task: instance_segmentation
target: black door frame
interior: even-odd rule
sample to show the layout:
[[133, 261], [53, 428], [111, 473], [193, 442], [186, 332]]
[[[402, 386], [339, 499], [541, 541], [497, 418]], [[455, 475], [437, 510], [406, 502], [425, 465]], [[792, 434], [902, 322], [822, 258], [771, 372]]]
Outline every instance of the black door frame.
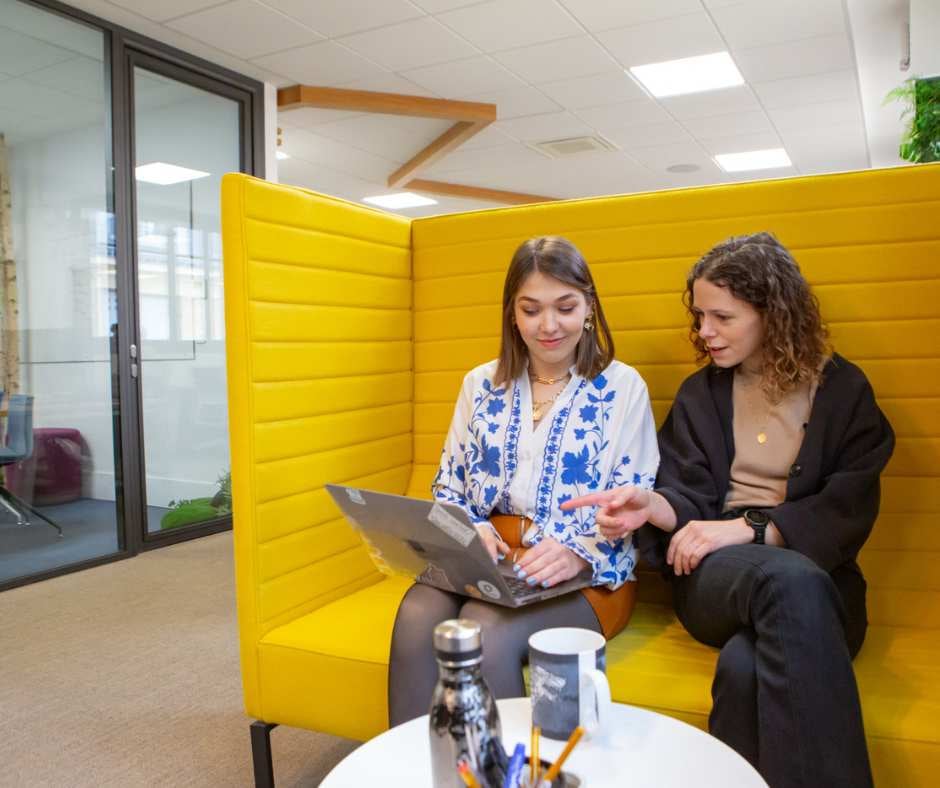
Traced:
[[264, 87], [263, 83], [55, 0], [18, 0], [24, 3], [97, 29], [104, 34], [105, 85], [110, 91], [109, 115], [106, 125], [111, 135], [106, 159], [112, 173], [107, 185], [114, 217], [116, 283], [118, 306], [118, 323], [112, 337], [111, 368], [115, 458], [115, 487], [118, 540], [117, 552], [27, 576], [0, 582], [0, 591], [134, 556], [143, 551], [230, 529], [231, 516], [157, 535], [148, 535], [145, 514], [145, 473], [140, 378], [131, 376], [131, 344], [140, 347], [137, 282], [134, 159], [133, 67], [138, 66], [239, 102], [241, 143], [240, 148], [240, 171], [264, 178], [265, 170], [264, 109]]

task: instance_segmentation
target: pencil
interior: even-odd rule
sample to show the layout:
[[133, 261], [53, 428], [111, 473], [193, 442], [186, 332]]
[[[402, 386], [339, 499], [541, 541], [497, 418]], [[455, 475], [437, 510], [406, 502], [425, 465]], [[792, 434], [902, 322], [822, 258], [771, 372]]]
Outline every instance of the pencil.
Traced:
[[540, 726], [533, 726], [531, 736], [530, 765], [530, 782], [532, 786], [537, 785], [537, 780], [540, 770], [539, 746]]
[[479, 784], [468, 764], [465, 762], [461, 762], [458, 766], [458, 772], [463, 780], [467, 788], [480, 788]]
[[585, 730], [582, 726], [577, 726], [569, 738], [565, 747], [559, 756], [547, 771], [543, 779], [550, 785], [558, 775], [564, 763], [571, 753], [583, 735]]

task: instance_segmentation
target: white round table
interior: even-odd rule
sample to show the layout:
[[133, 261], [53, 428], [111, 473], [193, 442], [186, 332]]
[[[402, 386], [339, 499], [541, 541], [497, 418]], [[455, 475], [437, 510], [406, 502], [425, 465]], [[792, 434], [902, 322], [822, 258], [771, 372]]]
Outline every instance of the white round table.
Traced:
[[[666, 788], [768, 788], [764, 781], [748, 762], [723, 743], [698, 729], [669, 717], [632, 706], [614, 703], [611, 721], [602, 735], [583, 739], [565, 763], [564, 770], [578, 776], [585, 788], [599, 788], [603, 786], [628, 786]], [[391, 729], [360, 746], [336, 766], [321, 783], [321, 788], [361, 788], [365, 786], [431, 786], [428, 719], [426, 715]], [[498, 701], [504, 744], [510, 753], [517, 742], [524, 742], [528, 753], [530, 739], [531, 705], [528, 697]], [[540, 757], [553, 761], [565, 744], [542, 737], [540, 744]]]

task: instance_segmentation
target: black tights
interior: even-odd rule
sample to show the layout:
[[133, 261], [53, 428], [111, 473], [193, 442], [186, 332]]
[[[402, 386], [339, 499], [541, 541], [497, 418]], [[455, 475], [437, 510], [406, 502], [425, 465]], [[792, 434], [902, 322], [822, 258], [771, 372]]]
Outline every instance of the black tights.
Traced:
[[509, 608], [471, 599], [416, 583], [405, 595], [398, 612], [393, 632], [389, 668], [388, 694], [390, 726], [394, 726], [427, 713], [438, 674], [432, 643], [433, 628], [442, 621], [455, 618], [471, 618], [481, 624], [483, 636], [483, 674], [495, 698], [520, 697], [526, 695], [522, 669], [528, 658], [528, 637], [535, 632], [550, 627], [579, 627], [601, 632], [601, 628], [590, 605], [581, 593], [575, 592], [519, 608]]

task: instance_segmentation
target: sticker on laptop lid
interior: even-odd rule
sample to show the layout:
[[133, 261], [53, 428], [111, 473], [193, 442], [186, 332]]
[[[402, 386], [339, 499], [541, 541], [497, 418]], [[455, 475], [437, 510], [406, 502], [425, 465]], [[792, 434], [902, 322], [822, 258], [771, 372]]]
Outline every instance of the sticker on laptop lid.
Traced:
[[477, 585], [481, 592], [487, 597], [495, 600], [500, 598], [501, 594], [500, 590], [492, 583], [486, 580], [479, 580]]
[[358, 489], [346, 487], [345, 489], [346, 493], [350, 500], [350, 501], [359, 505], [365, 506], [366, 502], [360, 491]]
[[474, 529], [468, 527], [462, 523], [439, 504], [435, 502], [432, 507], [428, 515], [427, 519], [464, 547], [468, 546], [476, 534]]

